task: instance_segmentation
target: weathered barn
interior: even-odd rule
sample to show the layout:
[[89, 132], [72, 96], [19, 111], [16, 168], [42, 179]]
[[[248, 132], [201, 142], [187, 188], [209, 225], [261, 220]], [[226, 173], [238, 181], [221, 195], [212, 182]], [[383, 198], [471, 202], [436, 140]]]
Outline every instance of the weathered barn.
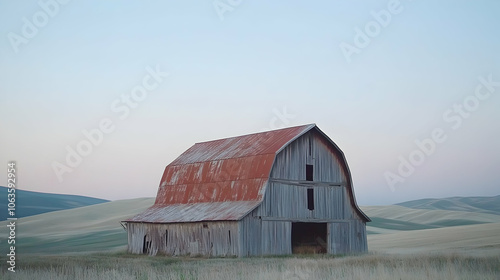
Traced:
[[278, 255], [295, 253], [300, 248], [314, 248], [318, 252], [337, 254], [367, 251], [366, 224], [370, 220], [357, 206], [353, 190], [351, 175], [343, 152], [316, 125], [312, 124], [195, 144], [167, 166], [162, 177], [154, 205], [136, 216], [125, 221], [128, 237], [128, 249], [130, 253], [146, 254], [230, 256]]

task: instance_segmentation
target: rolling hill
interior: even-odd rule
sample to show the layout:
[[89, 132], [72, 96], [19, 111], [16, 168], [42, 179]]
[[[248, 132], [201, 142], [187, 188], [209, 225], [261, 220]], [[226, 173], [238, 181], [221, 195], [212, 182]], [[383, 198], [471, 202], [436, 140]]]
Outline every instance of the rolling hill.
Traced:
[[417, 209], [440, 210], [445, 210], [462, 211], [484, 213], [488, 213], [493, 214], [500, 215], [500, 194], [499, 196], [489, 197], [455, 197], [439, 199], [423, 199], [405, 202], [397, 204], [396, 205]]
[[369, 234], [382, 233], [390, 233], [396, 231], [403, 231], [429, 229], [457, 226], [491, 223], [500, 223], [500, 215], [485, 213], [461, 211], [414, 209], [396, 205], [390, 205], [388, 206], [374, 206], [360, 207], [373, 221], [367, 224], [367, 230]]
[[[35, 192], [17, 189], [16, 190], [16, 217], [18, 218], [41, 214], [43, 213], [74, 208], [108, 202], [108, 200], [76, 195], [69, 195], [45, 193]], [[3, 221], [7, 219], [7, 206], [8, 202], [7, 200], [8, 188], [6, 187], [0, 186], [0, 197], [4, 198], [6, 199], [0, 199], [0, 209], [4, 210], [0, 212], [0, 221]]]
[[449, 227], [434, 229], [407, 231], [402, 231], [386, 234], [368, 235], [369, 250], [374, 251], [393, 253], [400, 253], [441, 252], [445, 250], [451, 250], [458, 252], [476, 253], [480, 255], [492, 254], [498, 257], [500, 250], [500, 237], [498, 234], [500, 231], [500, 223], [491, 223], [487, 224]]
[[[22, 218], [17, 221], [17, 247], [19, 253], [55, 254], [103, 251], [126, 248], [127, 240], [127, 235], [120, 222], [146, 209], [154, 203], [154, 198], [140, 198], [138, 199], [113, 201], [79, 208], [58, 211]], [[8, 221], [0, 222], [0, 226], [6, 225]], [[3, 235], [0, 239], [0, 243], [5, 242]]]

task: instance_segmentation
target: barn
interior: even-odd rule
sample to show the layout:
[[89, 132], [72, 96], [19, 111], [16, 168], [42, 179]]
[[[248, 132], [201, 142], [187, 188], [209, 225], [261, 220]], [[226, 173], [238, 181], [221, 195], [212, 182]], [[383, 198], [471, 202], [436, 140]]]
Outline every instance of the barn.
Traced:
[[343, 153], [333, 141], [314, 124], [310, 124], [194, 144], [166, 167], [161, 179], [154, 205], [124, 222], [128, 237], [128, 249], [130, 253], [145, 254], [224, 256], [238, 256], [279, 255], [306, 252], [341, 254], [363, 252], [367, 251], [366, 224], [370, 220], [356, 204], [350, 171]]

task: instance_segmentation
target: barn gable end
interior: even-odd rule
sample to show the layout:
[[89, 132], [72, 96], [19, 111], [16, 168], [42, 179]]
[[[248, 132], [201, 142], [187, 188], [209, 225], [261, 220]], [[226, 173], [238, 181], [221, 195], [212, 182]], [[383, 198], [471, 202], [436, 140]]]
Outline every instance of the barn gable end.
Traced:
[[126, 221], [129, 239], [129, 252], [137, 253], [180, 255], [193, 254], [216, 256], [236, 255], [241, 256], [291, 254], [302, 244], [316, 246], [319, 251], [332, 254], [367, 251], [366, 224], [369, 219], [356, 204], [352, 187], [351, 175], [342, 151], [314, 124], [195, 144], [165, 168], [160, 184], [155, 204], [144, 212]]

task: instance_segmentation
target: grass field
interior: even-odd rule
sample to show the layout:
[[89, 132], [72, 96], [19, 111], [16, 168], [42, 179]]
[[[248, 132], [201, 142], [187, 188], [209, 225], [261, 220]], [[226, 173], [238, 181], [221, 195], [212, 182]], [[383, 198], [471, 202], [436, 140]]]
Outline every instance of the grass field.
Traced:
[[[140, 198], [138, 199], [116, 201], [22, 218], [17, 223], [17, 249], [19, 253], [41, 254], [46, 255], [79, 252], [96, 252], [125, 250], [127, 243], [126, 233], [119, 222], [133, 216], [151, 206], [154, 202], [154, 198]], [[459, 211], [415, 209], [393, 205], [388, 206], [361, 207], [373, 221], [367, 225], [369, 244], [370, 250], [385, 251], [398, 250], [411, 250], [415, 248], [421, 252], [422, 248], [431, 249], [437, 243], [441, 244], [441, 248], [461, 248], [466, 243], [477, 247], [486, 246], [498, 246], [500, 238], [495, 231], [500, 232], [500, 215], [485, 213]], [[0, 244], [5, 243], [7, 235], [2, 233], [7, 222], [0, 222]], [[465, 231], [469, 235], [457, 235], [456, 233]], [[460, 241], [465, 238], [465, 242]]]
[[[500, 256], [481, 257], [458, 254], [431, 254], [393, 255], [373, 254], [339, 257], [321, 256], [246, 258], [240, 259], [234, 258], [216, 259], [133, 256], [122, 253], [108, 253], [73, 256], [52, 256], [48, 257], [28, 256], [20, 257], [20, 264], [16, 273], [7, 272], [4, 268], [0, 273], [0, 279], [56, 280], [63, 279], [87, 279], [91, 280], [122, 279], [215, 279], [219, 280], [248, 279], [282, 279], [286, 280], [305, 279], [355, 279], [359, 280], [370, 279], [381, 279], [385, 280], [400, 279], [491, 279], [500, 280]], [[1, 257], [1, 262], [5, 264], [5, 258]]]
[[[200, 258], [130, 255], [126, 253], [127, 236], [119, 222], [139, 213], [154, 203], [152, 197], [110, 202], [73, 209], [53, 212], [19, 219], [16, 226], [16, 273], [7, 272], [6, 253], [0, 253], [0, 279], [51, 279], [215, 279], [219, 280], [232, 279], [450, 279], [500, 279], [500, 215], [475, 211], [471, 212], [436, 209], [414, 209], [396, 205], [361, 207], [374, 221], [367, 225], [369, 253], [364, 255], [335, 257], [324, 255], [314, 255], [250, 258]], [[0, 241], [2, 252], [6, 252], [6, 222], [0, 222]]]

